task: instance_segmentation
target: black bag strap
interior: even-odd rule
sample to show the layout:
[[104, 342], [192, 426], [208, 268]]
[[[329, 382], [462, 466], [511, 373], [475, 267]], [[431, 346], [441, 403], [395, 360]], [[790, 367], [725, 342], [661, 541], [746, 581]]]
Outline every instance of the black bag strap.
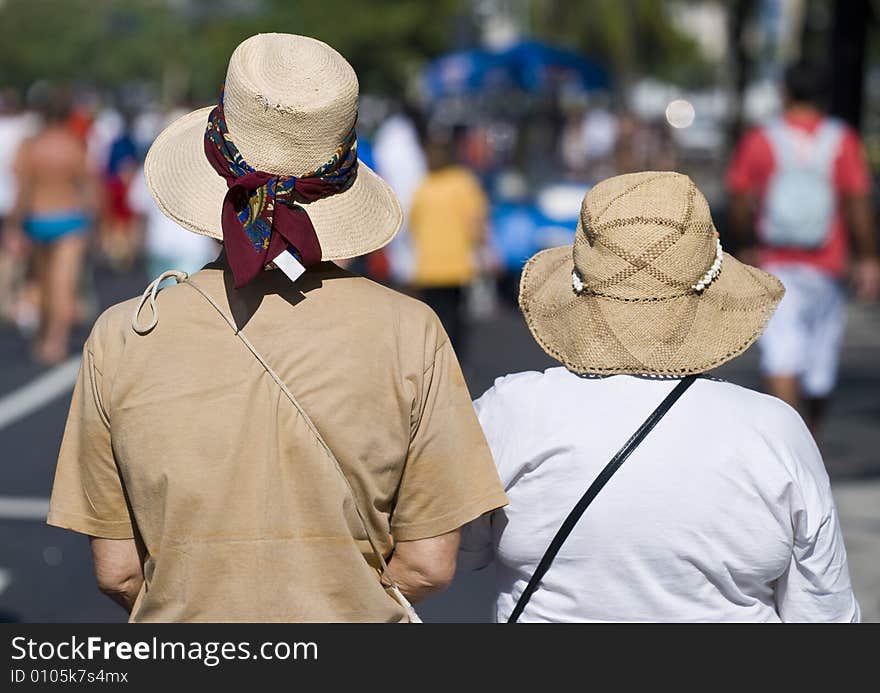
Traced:
[[533, 575], [516, 604], [507, 622], [515, 624], [567, 538], [576, 525], [587, 508], [614, 474], [680, 397], [695, 381], [700, 376], [691, 375], [682, 379], [616, 454], [597, 477], [567, 517], [556, 534], [538, 565]]

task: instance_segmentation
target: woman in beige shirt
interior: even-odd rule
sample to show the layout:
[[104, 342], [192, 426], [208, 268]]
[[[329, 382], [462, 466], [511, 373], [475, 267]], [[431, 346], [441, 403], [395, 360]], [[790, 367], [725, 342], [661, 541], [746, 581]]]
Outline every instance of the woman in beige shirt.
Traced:
[[[91, 535], [99, 584], [129, 610], [133, 621], [406, 621], [414, 618], [401, 594], [415, 602], [446, 586], [454, 573], [460, 526], [507, 503], [453, 350], [435, 315], [423, 304], [340, 269], [331, 261], [361, 255], [387, 243], [400, 225], [400, 207], [387, 185], [356, 158], [357, 81], [351, 66], [329, 46], [305, 37], [269, 33], [246, 40], [233, 54], [219, 105], [182, 117], [158, 137], [145, 161], [146, 180], [159, 207], [186, 228], [224, 241], [221, 259], [190, 277], [178, 272], [161, 276], [140, 299], [114, 306], [99, 319], [88, 341], [60, 454], [48, 522]], [[181, 282], [157, 294], [158, 283], [168, 275]]]

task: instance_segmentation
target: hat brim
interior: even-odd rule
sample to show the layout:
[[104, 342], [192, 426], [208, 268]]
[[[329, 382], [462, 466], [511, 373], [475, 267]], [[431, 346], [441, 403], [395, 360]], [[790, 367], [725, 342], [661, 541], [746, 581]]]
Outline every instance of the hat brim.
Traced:
[[522, 273], [519, 302], [530, 331], [546, 353], [576, 373], [685, 375], [706, 372], [740, 355], [757, 340], [784, 294], [784, 289], [777, 277], [742, 263], [725, 252], [720, 275], [701, 293], [693, 291], [675, 297], [644, 300], [619, 299], [587, 293], [577, 295], [572, 288], [572, 247], [568, 246], [542, 251], [528, 261]]
[[[226, 181], [212, 168], [205, 155], [203, 140], [208, 117], [212, 107], [206, 107], [192, 112], [176, 120], [161, 133], [149, 150], [144, 165], [144, 174], [148, 188], [162, 212], [188, 230], [222, 241], [221, 208], [227, 189]], [[393, 238], [402, 223], [401, 207], [391, 187], [361, 161], [354, 184], [344, 192], [304, 205], [314, 226], [321, 245], [323, 260], [336, 260], [357, 257], [381, 248]]]

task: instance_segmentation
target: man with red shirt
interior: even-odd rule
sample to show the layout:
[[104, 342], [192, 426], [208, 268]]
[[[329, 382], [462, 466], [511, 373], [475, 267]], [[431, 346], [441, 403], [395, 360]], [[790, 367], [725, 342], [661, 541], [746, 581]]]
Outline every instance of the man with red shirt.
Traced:
[[871, 181], [858, 133], [841, 122], [825, 116], [820, 107], [821, 83], [816, 69], [802, 62], [786, 70], [784, 90], [785, 113], [777, 121], [746, 133], [737, 147], [727, 175], [733, 225], [744, 261], [758, 265], [780, 278], [787, 292], [761, 339], [762, 367], [771, 393], [797, 408], [803, 403], [808, 424], [815, 433], [821, 421], [827, 399], [835, 385], [840, 347], [845, 326], [846, 306], [845, 279], [850, 268], [851, 242], [856, 254], [853, 275], [855, 294], [860, 300], [874, 301], [880, 292], [880, 266], [874, 234]]

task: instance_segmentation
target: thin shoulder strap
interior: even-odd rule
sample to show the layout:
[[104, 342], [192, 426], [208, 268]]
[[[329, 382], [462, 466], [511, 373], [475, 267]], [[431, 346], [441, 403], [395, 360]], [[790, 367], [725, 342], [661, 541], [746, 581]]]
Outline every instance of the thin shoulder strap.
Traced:
[[[792, 166], [798, 168], [809, 168], [829, 178], [833, 173], [833, 168], [840, 140], [844, 132], [842, 124], [834, 118], [825, 118], [812, 135], [792, 127], [781, 118], [777, 118], [766, 126], [764, 130], [780, 168]], [[809, 147], [805, 150], [799, 150], [800, 145]]]
[[[339, 473], [352, 499], [356, 512], [372, 550], [380, 566], [382, 575], [394, 590], [400, 591], [388, 569], [387, 562], [374, 539], [352, 488], [337, 458], [307, 413], [294, 396], [285, 383], [264, 358], [210, 294], [197, 285], [185, 272], [167, 271], [156, 278], [145, 290], [132, 318], [132, 328], [140, 334], [146, 334], [155, 327], [158, 321], [158, 312], [156, 299], [160, 284], [167, 279], [173, 279], [178, 283], [187, 285], [200, 294], [217, 312], [229, 326], [233, 332], [253, 355], [296, 409]], [[145, 324], [139, 323], [139, 315], [145, 305], [149, 305], [152, 314], [150, 320]]]
[[819, 127], [814, 136], [815, 142], [815, 157], [813, 164], [817, 170], [829, 178], [833, 177], [835, 163], [841, 140], [844, 134], [844, 127], [839, 121], [833, 118], [826, 118]]
[[587, 508], [618, 469], [687, 389], [692, 385], [699, 376], [691, 375], [682, 379], [616, 454], [597, 477], [569, 514], [554, 537], [508, 619], [508, 623], [516, 623], [559, 551]]
[[775, 118], [764, 127], [764, 133], [770, 145], [779, 168], [784, 168], [796, 164], [797, 160], [793, 138], [789, 127], [782, 118]]

